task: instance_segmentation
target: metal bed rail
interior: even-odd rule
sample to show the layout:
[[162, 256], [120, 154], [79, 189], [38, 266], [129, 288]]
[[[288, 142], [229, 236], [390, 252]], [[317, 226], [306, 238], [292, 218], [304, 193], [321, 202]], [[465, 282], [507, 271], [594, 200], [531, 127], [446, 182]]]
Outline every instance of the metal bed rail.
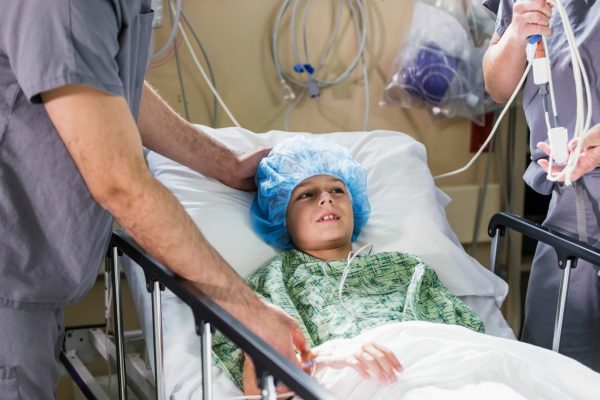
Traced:
[[501, 212], [492, 216], [488, 226], [488, 235], [493, 238], [490, 259], [490, 268], [494, 273], [498, 247], [499, 237], [504, 235], [506, 228], [511, 229], [538, 241], [552, 246], [556, 251], [558, 258], [558, 268], [562, 269], [558, 298], [554, 329], [552, 350], [559, 353], [560, 342], [571, 269], [575, 268], [579, 258], [600, 267], [600, 250], [558, 232], [553, 231], [541, 225], [510, 213]]
[[119, 389], [119, 399], [127, 399], [123, 325], [122, 320], [119, 265], [119, 256], [124, 255], [130, 258], [143, 269], [147, 288], [152, 295], [153, 319], [154, 323], [155, 387], [157, 399], [165, 399], [164, 386], [164, 376], [162, 356], [162, 334], [160, 301], [162, 289], [168, 288], [191, 308], [202, 351], [202, 374], [203, 399], [212, 400], [211, 372], [212, 364], [211, 336], [213, 329], [218, 329], [251, 357], [255, 366], [262, 398], [266, 400], [276, 399], [275, 385], [280, 381], [304, 400], [334, 399], [334, 397], [311, 380], [309, 376], [291, 363], [212, 300], [190, 282], [176, 276], [149, 255], [125, 231], [114, 231], [111, 237], [109, 255], [112, 259], [112, 285], [114, 292], [114, 312], [116, 327], [117, 370]]

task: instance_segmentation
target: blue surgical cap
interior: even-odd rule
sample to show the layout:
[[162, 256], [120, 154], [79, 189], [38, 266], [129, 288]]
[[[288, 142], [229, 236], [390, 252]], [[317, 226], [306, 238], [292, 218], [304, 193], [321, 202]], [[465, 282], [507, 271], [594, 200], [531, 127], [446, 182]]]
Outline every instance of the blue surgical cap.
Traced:
[[353, 159], [348, 149], [328, 139], [298, 136], [282, 142], [274, 147], [268, 156], [261, 161], [256, 172], [255, 180], [258, 190], [251, 208], [253, 228], [269, 244], [280, 249], [288, 249], [294, 247], [286, 227], [286, 211], [292, 192], [298, 184], [315, 175], [328, 175], [336, 177], [345, 183], [352, 201], [354, 220], [354, 228], [351, 241], [355, 241], [370, 215], [370, 207], [367, 195], [367, 184], [366, 173], [360, 164]]

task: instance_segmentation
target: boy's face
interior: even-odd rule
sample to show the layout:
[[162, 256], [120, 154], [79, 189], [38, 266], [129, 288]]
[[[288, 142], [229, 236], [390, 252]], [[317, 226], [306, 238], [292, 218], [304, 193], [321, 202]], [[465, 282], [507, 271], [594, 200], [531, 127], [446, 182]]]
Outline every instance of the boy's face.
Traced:
[[295, 188], [291, 195], [286, 214], [286, 220], [288, 232], [296, 248], [304, 252], [322, 250], [328, 250], [351, 247], [351, 239], [354, 227], [352, 204], [347, 188], [341, 180], [328, 175], [318, 175], [306, 179]]

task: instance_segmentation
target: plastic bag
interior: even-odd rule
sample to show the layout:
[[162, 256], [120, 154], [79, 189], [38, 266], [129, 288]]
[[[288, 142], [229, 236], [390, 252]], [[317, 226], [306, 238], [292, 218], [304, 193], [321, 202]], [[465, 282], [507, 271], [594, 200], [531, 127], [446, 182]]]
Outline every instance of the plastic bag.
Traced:
[[[486, 106], [482, 67], [482, 57], [490, 37], [494, 27], [494, 21], [486, 15], [474, 14], [470, 12], [465, 13], [462, 0], [420, 0], [415, 3], [410, 31], [396, 58], [393, 74], [385, 87], [381, 105], [399, 105], [403, 107], [410, 107], [414, 105], [427, 107], [434, 116], [463, 117], [482, 124]], [[476, 32], [479, 46], [474, 43], [474, 32]], [[473, 10], [475, 6], [470, 6], [468, 10]]]

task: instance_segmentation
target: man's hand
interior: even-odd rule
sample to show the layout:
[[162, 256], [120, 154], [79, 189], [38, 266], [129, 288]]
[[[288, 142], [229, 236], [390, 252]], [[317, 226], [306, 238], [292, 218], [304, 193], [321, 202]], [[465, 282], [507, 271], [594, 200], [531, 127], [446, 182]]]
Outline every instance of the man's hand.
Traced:
[[550, 19], [552, 12], [552, 6], [545, 0], [519, 0], [514, 4], [512, 21], [507, 31], [512, 39], [524, 45], [528, 37], [534, 35], [550, 36], [553, 30], [549, 27]]
[[[265, 316], [259, 320], [253, 317], [252, 322], [246, 321], [246, 325], [254, 332], [278, 351], [285, 357], [300, 368], [300, 362], [310, 357], [314, 357], [311, 351], [310, 347], [297, 322], [281, 309], [273, 305], [265, 304], [265, 310], [257, 311], [257, 315]], [[259, 394], [260, 390], [257, 385], [256, 374], [254, 367], [249, 357], [246, 355], [243, 369], [243, 387], [245, 395], [252, 395]], [[284, 393], [289, 390], [284, 386], [279, 386], [277, 392]], [[300, 361], [297, 356], [295, 350], [299, 351], [300, 355]]]
[[[589, 130], [582, 144], [582, 149], [571, 177], [573, 182], [577, 180], [582, 176], [600, 166], [600, 124], [597, 124]], [[544, 142], [537, 143], [537, 148], [543, 151], [546, 155], [550, 156], [550, 146]], [[536, 162], [543, 168], [546, 173], [548, 172], [549, 162], [545, 159], [541, 159]], [[573, 139], [569, 144], [569, 152], [572, 153], [577, 145], [577, 139]], [[559, 173], [562, 168], [553, 166], [553, 173]]]
[[222, 179], [222, 182], [231, 187], [237, 189], [248, 191], [257, 189], [254, 178], [256, 170], [261, 160], [268, 155], [272, 148], [268, 148], [262, 147], [255, 150], [240, 155], [237, 160], [237, 166], [235, 167], [233, 175]]
[[493, 100], [497, 103], [503, 103], [507, 101], [516, 88], [519, 81], [525, 70], [527, 63], [526, 54], [527, 38], [532, 35], [540, 34], [546, 36], [551, 35], [552, 31], [549, 26], [552, 9], [545, 0], [518, 0], [513, 7], [512, 21], [501, 37], [497, 32], [492, 36], [489, 47], [483, 58], [483, 67], [485, 87]]
[[266, 303], [266, 308], [258, 314], [265, 317], [260, 319], [252, 317], [255, 322], [251, 323], [247, 323], [254, 332], [272, 346], [284, 356], [300, 368], [300, 364], [296, 356], [295, 349], [299, 351], [301, 355], [310, 353], [310, 347], [304, 335], [297, 322], [280, 308]]

